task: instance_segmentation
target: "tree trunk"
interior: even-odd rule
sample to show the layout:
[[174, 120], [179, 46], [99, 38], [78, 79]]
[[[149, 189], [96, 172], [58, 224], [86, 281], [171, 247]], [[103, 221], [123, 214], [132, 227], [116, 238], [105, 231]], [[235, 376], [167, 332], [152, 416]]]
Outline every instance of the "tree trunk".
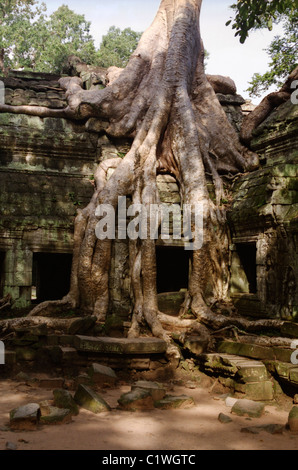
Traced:
[[[208, 304], [227, 297], [228, 277], [228, 245], [229, 239], [224, 209], [221, 203], [224, 193], [221, 175], [250, 170], [258, 167], [258, 157], [240, 144], [238, 137], [228, 120], [204, 71], [203, 61], [204, 49], [200, 34], [199, 20], [202, 0], [162, 0], [157, 15], [150, 28], [144, 33], [136, 50], [125, 69], [103, 90], [84, 91], [79, 77], [62, 78], [59, 83], [67, 92], [68, 108], [62, 112], [73, 119], [85, 119], [96, 117], [110, 121], [105, 133], [115, 137], [134, 137], [131, 149], [124, 159], [112, 159], [100, 164], [95, 177], [95, 192], [89, 205], [77, 215], [75, 226], [74, 250], [70, 292], [60, 303], [65, 306], [78, 307], [83, 311], [96, 315], [99, 320], [104, 320], [107, 313], [109, 301], [108, 286], [112, 240], [98, 240], [94, 231], [99, 219], [94, 213], [98, 204], [108, 204], [116, 209], [119, 196], [131, 196], [133, 203], [140, 203], [148, 210], [152, 204], [158, 204], [156, 174], [167, 173], [175, 177], [179, 185], [183, 204], [188, 204], [193, 208], [199, 203], [204, 210], [204, 236], [202, 248], [193, 250], [187, 306], [198, 319], [206, 319], [211, 312]], [[138, 336], [139, 325], [145, 320], [155, 336], [169, 340], [158, 317], [156, 282], [155, 240], [147, 239], [130, 242], [130, 260], [134, 305], [130, 336]], [[31, 312], [31, 316], [43, 314], [57, 306], [57, 302], [47, 302], [38, 306]], [[217, 202], [211, 200], [207, 187], [206, 173], [212, 176]], [[109, 168], [116, 169], [108, 182], [106, 175]]]

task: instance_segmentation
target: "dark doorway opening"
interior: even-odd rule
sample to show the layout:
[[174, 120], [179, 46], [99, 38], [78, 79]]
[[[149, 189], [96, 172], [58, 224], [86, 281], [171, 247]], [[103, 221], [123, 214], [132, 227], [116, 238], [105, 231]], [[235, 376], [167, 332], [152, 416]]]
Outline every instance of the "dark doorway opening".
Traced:
[[4, 289], [5, 275], [4, 269], [5, 255], [6, 253], [2, 251], [0, 251], [0, 298], [2, 298], [4, 293]]
[[237, 253], [239, 257], [240, 263], [246, 277], [248, 285], [249, 293], [253, 294], [257, 294], [257, 282], [256, 259], [256, 253], [257, 255], [256, 243], [242, 243], [240, 244], [236, 244]]
[[33, 253], [33, 260], [32, 287], [32, 294], [31, 298], [33, 303], [38, 303], [47, 300], [58, 300], [68, 293], [70, 285], [70, 279], [72, 259], [72, 254], [50, 253]]
[[188, 289], [190, 252], [183, 249], [183, 247], [161, 247], [157, 246], [156, 249], [157, 277], [157, 293], [173, 292], [177, 292], [183, 289]]

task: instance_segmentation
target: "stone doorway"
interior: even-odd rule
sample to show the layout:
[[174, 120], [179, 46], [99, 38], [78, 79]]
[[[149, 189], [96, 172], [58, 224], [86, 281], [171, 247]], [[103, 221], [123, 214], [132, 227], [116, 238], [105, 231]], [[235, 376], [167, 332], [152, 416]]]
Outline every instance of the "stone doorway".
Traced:
[[243, 243], [235, 243], [232, 255], [231, 278], [231, 294], [257, 294], [257, 250], [255, 242], [247, 242]]
[[190, 256], [190, 252], [185, 250], [184, 247], [169, 247], [157, 246], [156, 249], [157, 277], [157, 293], [173, 292], [177, 292], [183, 289], [187, 289], [188, 287], [189, 274]]
[[70, 279], [72, 259], [72, 254], [66, 253], [33, 253], [33, 260], [32, 283], [32, 290], [31, 299], [32, 303], [39, 303], [46, 300], [58, 300], [68, 293], [70, 285]]

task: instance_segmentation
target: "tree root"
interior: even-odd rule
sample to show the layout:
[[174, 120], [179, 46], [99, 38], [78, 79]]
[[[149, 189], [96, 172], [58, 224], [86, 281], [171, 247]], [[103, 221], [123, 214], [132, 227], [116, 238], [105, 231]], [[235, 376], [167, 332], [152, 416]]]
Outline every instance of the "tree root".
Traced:
[[253, 137], [253, 132], [269, 115], [274, 109], [283, 103], [289, 100], [292, 92], [293, 92], [293, 88], [291, 88], [292, 83], [296, 80], [298, 80], [298, 67], [296, 67], [289, 76], [285, 83], [278, 92], [273, 92], [266, 96], [256, 108], [256, 109], [246, 116], [243, 121], [240, 134], [240, 139], [245, 145], [249, 145]]
[[[4, 320], [0, 320], [0, 332], [1, 336], [8, 334], [6, 333], [15, 332], [19, 329], [25, 329], [37, 326], [44, 325], [48, 328], [48, 330], [67, 334], [71, 332], [71, 334], [75, 334], [79, 331], [82, 326], [84, 320], [80, 317], [76, 317], [68, 319], [39, 316], [33, 317], [27, 317], [8, 319]], [[90, 316], [91, 320], [87, 325], [95, 324], [95, 317], [92, 319]]]
[[4, 298], [0, 299], [0, 310], [3, 310], [7, 308], [10, 308], [12, 304], [12, 298], [10, 294], [7, 294]]

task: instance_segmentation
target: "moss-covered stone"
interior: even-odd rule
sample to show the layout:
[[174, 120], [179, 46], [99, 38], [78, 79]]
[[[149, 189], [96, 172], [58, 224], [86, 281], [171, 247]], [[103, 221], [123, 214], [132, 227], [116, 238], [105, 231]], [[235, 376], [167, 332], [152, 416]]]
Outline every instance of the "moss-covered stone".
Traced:
[[12, 430], [19, 431], [35, 430], [39, 422], [40, 416], [40, 408], [38, 404], [34, 403], [30, 403], [25, 405], [24, 405], [14, 409], [10, 412], [10, 427]]
[[146, 389], [142, 388], [135, 388], [129, 392], [121, 395], [118, 401], [119, 407], [121, 409], [129, 411], [137, 411], [137, 410], [141, 411], [155, 408], [154, 407], [154, 402], [151, 394], [151, 390]]
[[89, 387], [80, 383], [74, 396], [75, 402], [80, 406], [96, 414], [103, 412], [111, 411], [111, 408], [105, 400], [96, 392]]
[[165, 387], [159, 383], [155, 382], [140, 380], [133, 384], [131, 388], [133, 392], [136, 389], [142, 389], [150, 392], [151, 395], [153, 400], [156, 401], [163, 399], [166, 393]]
[[53, 401], [55, 406], [59, 408], [65, 409], [69, 409], [72, 414], [77, 415], [79, 412], [79, 408], [72, 395], [68, 390], [60, 389], [55, 389], [53, 392], [54, 399]]
[[236, 401], [231, 410], [232, 414], [236, 414], [239, 416], [244, 416], [253, 418], [257, 418], [261, 417], [264, 413], [265, 411], [265, 407], [264, 403], [256, 402], [251, 400], [245, 399], [241, 399]]
[[231, 341], [224, 341], [219, 343], [217, 350], [219, 352], [238, 355], [256, 359], [265, 359], [269, 360], [272, 359], [276, 359], [272, 348], [260, 346], [259, 345], [243, 343], [238, 343]]
[[49, 406], [48, 413], [44, 414], [46, 415], [41, 415], [40, 420], [40, 424], [49, 425], [65, 424], [71, 422], [72, 420], [73, 413], [68, 409], [59, 408], [54, 406]]
[[154, 402], [154, 406], [157, 408], [164, 410], [173, 409], [187, 409], [192, 407], [196, 405], [193, 398], [186, 395], [176, 396], [172, 396], [168, 395], [164, 399], [160, 400]]
[[113, 369], [109, 367], [100, 364], [94, 363], [89, 367], [88, 372], [88, 374], [93, 383], [101, 385], [109, 384], [110, 385], [114, 385], [117, 381], [117, 376]]
[[298, 434], [298, 406], [293, 406], [290, 412], [289, 413], [288, 420], [288, 424], [290, 431], [296, 434]]

